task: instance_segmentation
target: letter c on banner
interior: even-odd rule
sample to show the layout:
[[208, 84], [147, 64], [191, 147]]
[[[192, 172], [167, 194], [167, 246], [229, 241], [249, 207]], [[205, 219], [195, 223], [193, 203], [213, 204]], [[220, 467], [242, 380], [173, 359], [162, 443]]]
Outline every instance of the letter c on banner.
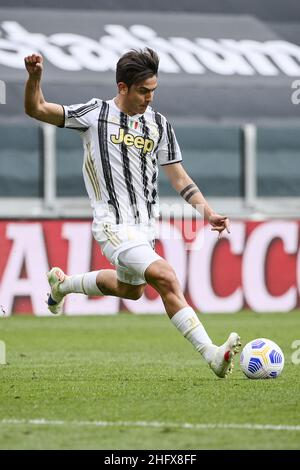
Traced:
[[[212, 257], [218, 240], [215, 232], [211, 232], [211, 226], [206, 225], [203, 229], [199, 230], [190, 253], [189, 272], [189, 291], [192, 301], [196, 308], [205, 313], [229, 313], [239, 311], [243, 306], [243, 297], [242, 288], [238, 287], [231, 295], [224, 297], [217, 296], [212, 287], [211, 270]], [[224, 233], [223, 238], [228, 238], [233, 255], [238, 255], [243, 252], [245, 235], [245, 222], [232, 222], [230, 235]]]
[[258, 312], [277, 312], [288, 311], [296, 307], [297, 299], [297, 292], [295, 287], [290, 287], [287, 292], [280, 296], [272, 296], [267, 289], [265, 275], [265, 266], [268, 249], [273, 239], [278, 238], [282, 239], [286, 253], [293, 254], [297, 252], [298, 238], [298, 223], [290, 221], [270, 221], [259, 225], [250, 235], [247, 241], [244, 253], [242, 273], [245, 298], [250, 308]]

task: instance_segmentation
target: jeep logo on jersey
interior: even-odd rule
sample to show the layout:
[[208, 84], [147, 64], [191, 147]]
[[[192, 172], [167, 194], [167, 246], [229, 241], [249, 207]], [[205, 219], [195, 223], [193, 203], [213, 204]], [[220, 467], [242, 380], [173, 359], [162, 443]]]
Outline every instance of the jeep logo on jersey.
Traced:
[[113, 133], [110, 137], [111, 141], [113, 144], [119, 144], [123, 143], [127, 146], [129, 147], [133, 146], [137, 149], [142, 149], [142, 155], [150, 154], [154, 147], [154, 142], [153, 140], [149, 138], [145, 138], [141, 136], [136, 136], [136, 138], [133, 134], [129, 133], [125, 133], [124, 129], [120, 129], [119, 132], [118, 136], [114, 134]]

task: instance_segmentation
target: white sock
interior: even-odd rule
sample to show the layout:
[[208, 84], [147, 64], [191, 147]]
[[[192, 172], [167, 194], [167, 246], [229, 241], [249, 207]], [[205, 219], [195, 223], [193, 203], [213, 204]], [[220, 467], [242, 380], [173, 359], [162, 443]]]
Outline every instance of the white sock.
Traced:
[[102, 296], [103, 294], [97, 285], [96, 281], [97, 275], [99, 271], [90, 272], [66, 277], [66, 279], [59, 285], [59, 289], [62, 294], [77, 293], [82, 293], [91, 296]]
[[171, 321], [174, 325], [182, 334], [186, 339], [190, 341], [198, 352], [200, 352], [204, 359], [209, 363], [211, 363], [215, 353], [217, 346], [213, 345], [213, 344], [206, 331], [195, 312], [191, 307], [185, 307], [176, 313], [171, 319]]

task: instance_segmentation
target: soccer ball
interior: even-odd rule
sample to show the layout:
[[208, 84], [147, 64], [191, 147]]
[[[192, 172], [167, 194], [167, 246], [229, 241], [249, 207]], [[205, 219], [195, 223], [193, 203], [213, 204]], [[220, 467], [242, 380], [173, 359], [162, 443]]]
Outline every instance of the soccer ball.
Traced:
[[265, 379], [278, 377], [282, 372], [284, 365], [284, 354], [279, 346], [271, 340], [263, 338], [259, 338], [251, 341], [247, 344], [246, 344], [241, 353], [240, 360], [240, 366], [245, 375], [249, 378], [254, 379]]

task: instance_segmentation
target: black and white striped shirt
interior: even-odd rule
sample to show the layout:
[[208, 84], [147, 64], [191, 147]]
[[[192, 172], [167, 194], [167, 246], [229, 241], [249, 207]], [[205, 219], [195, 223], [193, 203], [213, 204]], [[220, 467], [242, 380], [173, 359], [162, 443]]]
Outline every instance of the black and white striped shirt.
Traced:
[[167, 121], [165, 117], [148, 107], [145, 113], [132, 116], [124, 114], [116, 105], [114, 100], [104, 101], [94, 98], [87, 103], [68, 106], [63, 106], [65, 115], [65, 127], [78, 130], [83, 140], [84, 153], [83, 172], [86, 187], [95, 215], [99, 219], [116, 224], [140, 224], [147, 223], [159, 216], [159, 207], [157, 183], [158, 177], [158, 166], [171, 164], [182, 160], [181, 152], [171, 125]]

